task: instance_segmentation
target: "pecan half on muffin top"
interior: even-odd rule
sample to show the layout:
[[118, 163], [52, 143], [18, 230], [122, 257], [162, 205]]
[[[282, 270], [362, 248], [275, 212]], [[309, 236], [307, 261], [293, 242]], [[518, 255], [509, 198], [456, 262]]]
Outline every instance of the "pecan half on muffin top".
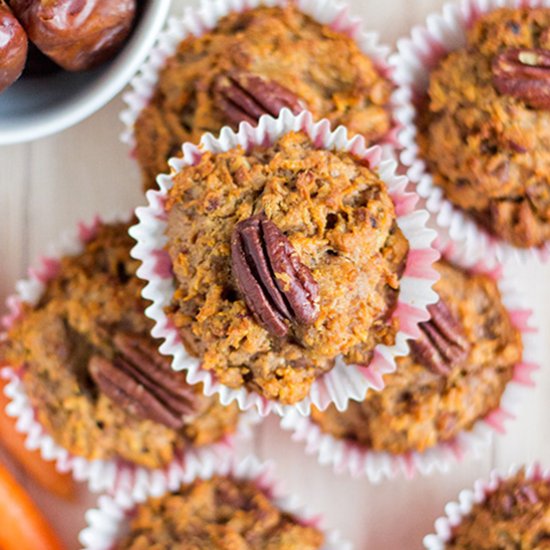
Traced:
[[528, 478], [523, 468], [515, 475], [500, 482], [494, 491], [490, 492], [483, 502], [475, 504], [472, 510], [457, 526], [453, 527], [451, 539], [445, 545], [445, 549], [466, 550], [474, 548], [478, 550], [488, 550], [501, 549], [506, 550], [525, 549], [542, 550], [550, 548], [550, 480], [539, 477]]
[[221, 19], [215, 28], [201, 37], [192, 36], [182, 41], [173, 57], [169, 59], [161, 72], [151, 101], [143, 110], [134, 125], [137, 157], [142, 168], [145, 187], [154, 187], [156, 174], [168, 172], [167, 159], [179, 153], [182, 142], [197, 142], [205, 131], [216, 133], [225, 125], [237, 126], [240, 121], [255, 123], [262, 114], [277, 116], [284, 106], [296, 113], [306, 108], [317, 118], [328, 118], [334, 126], [345, 124], [351, 132], [362, 134], [368, 142], [378, 141], [389, 132], [391, 124], [389, 108], [391, 85], [352, 39], [321, 24], [299, 11], [292, 1], [286, 7], [262, 7], [231, 14]]
[[253, 550], [314, 550], [323, 547], [324, 535], [314, 527], [305, 525], [292, 515], [281, 510], [271, 502], [269, 496], [252, 481], [216, 476], [208, 480], [199, 480], [183, 486], [177, 491], [158, 498], [153, 498], [138, 506], [132, 516], [127, 532], [115, 546], [115, 550], [137, 550], [153, 548], [157, 550], [190, 549], [218, 549], [239, 548]]
[[522, 359], [522, 344], [520, 332], [513, 326], [509, 315], [502, 302], [496, 283], [487, 275], [470, 273], [442, 260], [436, 266], [442, 278], [434, 286], [440, 297], [439, 302], [429, 307], [432, 319], [420, 325], [421, 337], [410, 344], [411, 352], [409, 356], [397, 359], [397, 371], [387, 378], [385, 388], [380, 392], [370, 392], [364, 402], [350, 402], [347, 411], [339, 412], [331, 405], [324, 413], [313, 409], [312, 417], [322, 430], [338, 438], [350, 440], [371, 450], [399, 454], [415, 451], [423, 452], [438, 443], [452, 440], [460, 431], [471, 429], [475, 421], [483, 417], [498, 406], [507, 383], [511, 380], [514, 366]]
[[304, 133], [289, 133], [270, 147], [256, 147], [245, 153], [240, 147], [221, 154], [205, 153], [197, 165], [185, 167], [175, 178], [167, 200], [167, 247], [174, 268], [176, 290], [168, 314], [178, 328], [189, 353], [201, 358], [204, 369], [213, 370], [220, 382], [234, 389], [244, 385], [268, 398], [292, 405], [306, 396], [314, 379], [331, 369], [340, 354], [349, 363], [368, 364], [377, 343], [394, 344], [396, 325], [391, 318], [409, 245], [397, 225], [394, 206], [383, 181], [361, 161], [349, 153], [318, 150]]
[[449, 54], [431, 74], [427, 103], [420, 107], [419, 126], [419, 146], [436, 183], [441, 186], [449, 200], [466, 211], [494, 235], [518, 247], [539, 247], [550, 240], [550, 8], [501, 8], [481, 17], [467, 33], [467, 46]]
[[7, 340], [1, 352], [4, 361], [15, 368], [22, 367], [24, 387], [40, 422], [57, 443], [75, 455], [91, 459], [117, 458], [148, 467], [158, 467], [170, 462], [177, 452], [194, 445], [203, 445], [217, 441], [235, 430], [238, 414], [236, 406], [224, 407], [215, 399], [203, 396], [201, 386], [187, 386], [184, 374], [171, 371], [169, 359], [156, 351], [160, 343], [149, 336], [153, 323], [143, 314], [147, 303], [140, 297], [144, 283], [136, 277], [138, 262], [129, 258], [133, 242], [127, 233], [129, 224], [103, 224], [79, 255], [62, 257], [57, 275], [49, 283], [36, 306], [25, 304], [22, 316], [9, 331]]

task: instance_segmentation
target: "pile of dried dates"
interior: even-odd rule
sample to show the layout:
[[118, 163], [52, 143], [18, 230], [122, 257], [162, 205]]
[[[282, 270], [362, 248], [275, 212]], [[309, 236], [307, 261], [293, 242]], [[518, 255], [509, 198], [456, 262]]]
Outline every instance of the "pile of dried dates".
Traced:
[[136, 0], [0, 0], [0, 93], [16, 81], [30, 64], [29, 53], [33, 47], [59, 67], [68, 71], [80, 71], [93, 68], [111, 58], [120, 48], [131, 31], [136, 12]]

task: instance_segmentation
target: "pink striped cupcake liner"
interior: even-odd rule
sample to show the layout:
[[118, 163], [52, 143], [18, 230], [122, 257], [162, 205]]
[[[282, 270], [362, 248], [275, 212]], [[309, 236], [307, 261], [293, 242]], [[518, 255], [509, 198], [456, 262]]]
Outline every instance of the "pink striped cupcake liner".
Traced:
[[411, 452], [399, 455], [373, 451], [354, 442], [336, 438], [322, 431], [319, 425], [310, 418], [291, 412], [281, 419], [282, 428], [291, 432], [293, 440], [304, 443], [307, 454], [316, 455], [320, 464], [331, 466], [336, 473], [347, 473], [355, 477], [366, 476], [372, 483], [378, 483], [385, 478], [392, 479], [402, 475], [411, 479], [418, 474], [428, 475], [435, 471], [447, 472], [453, 464], [472, 457], [478, 458], [484, 455], [494, 434], [506, 434], [506, 422], [513, 420], [522, 402], [535, 385], [532, 376], [539, 367], [537, 363], [538, 351], [537, 331], [529, 323], [532, 311], [524, 306], [522, 297], [516, 291], [519, 281], [493, 259], [481, 260], [472, 256], [462, 243], [458, 245], [449, 242], [440, 249], [444, 258], [473, 272], [487, 274], [497, 281], [503, 302], [507, 308], [514, 326], [521, 332], [524, 348], [522, 361], [514, 367], [513, 376], [502, 396], [499, 407], [475, 423], [470, 431], [464, 431], [451, 441], [441, 443], [423, 452]]
[[[407, 340], [418, 336], [418, 323], [428, 318], [427, 306], [436, 300], [436, 294], [431, 288], [438, 276], [432, 265], [439, 255], [431, 246], [435, 233], [426, 228], [427, 212], [415, 209], [417, 195], [406, 191], [407, 178], [395, 175], [396, 163], [391, 160], [382, 160], [382, 149], [377, 146], [366, 149], [363, 138], [359, 136], [349, 139], [345, 128], [341, 127], [332, 132], [327, 119], [314, 123], [311, 114], [305, 111], [296, 116], [285, 108], [278, 118], [263, 116], [256, 128], [242, 123], [238, 134], [226, 126], [218, 138], [206, 133], [198, 146], [188, 143], [182, 146], [183, 158], [170, 159], [171, 175], [160, 175], [157, 179], [160, 189], [147, 192], [148, 205], [136, 210], [140, 223], [129, 230], [138, 243], [131, 253], [143, 263], [137, 274], [148, 282], [142, 295], [153, 303], [145, 313], [156, 322], [152, 335], [165, 340], [159, 351], [173, 357], [172, 367], [176, 370], [186, 370], [189, 383], [203, 383], [207, 395], [217, 393], [224, 405], [236, 400], [242, 410], [256, 408], [262, 416], [272, 412], [282, 414], [295, 408], [302, 414], [308, 414], [311, 404], [323, 410], [332, 402], [340, 409], [345, 408], [349, 399], [361, 400], [370, 388], [378, 390], [384, 387], [383, 376], [395, 370], [395, 357], [408, 353]], [[410, 250], [394, 317], [398, 319], [400, 328], [393, 346], [377, 345], [370, 365], [346, 365], [338, 359], [333, 369], [315, 381], [307, 398], [292, 406], [269, 400], [244, 388], [232, 389], [218, 382], [212, 372], [201, 368], [201, 361], [187, 353], [176, 328], [167, 316], [165, 308], [171, 303], [175, 288], [170, 259], [165, 249], [165, 232], [167, 217], [164, 205], [175, 175], [185, 167], [197, 163], [205, 151], [222, 152], [240, 145], [246, 150], [255, 145], [267, 146], [291, 131], [304, 131], [317, 147], [332, 150], [349, 151], [368, 162], [386, 184], [396, 208], [397, 222], [409, 242]]]
[[148, 492], [132, 495], [125, 493], [120, 493], [115, 496], [100, 496], [97, 508], [87, 511], [86, 516], [87, 526], [80, 533], [79, 540], [85, 550], [111, 550], [127, 527], [129, 519], [138, 504], [145, 502], [149, 496], [159, 497], [197, 479], [209, 479], [216, 475], [227, 476], [243, 480], [254, 480], [260, 490], [269, 495], [271, 501], [280, 509], [291, 514], [305, 525], [312, 526], [322, 531], [326, 537], [322, 550], [351, 550], [351, 544], [341, 539], [337, 531], [323, 529], [321, 518], [313, 514], [301, 505], [296, 497], [286, 495], [274, 478], [272, 463], [261, 463], [254, 456], [249, 456], [242, 461], [227, 460], [219, 463], [214, 467], [197, 463], [194, 468], [189, 468], [185, 471], [174, 469], [166, 476], [158, 476]]
[[466, 41], [465, 31], [482, 15], [501, 7], [550, 7], [550, 0], [461, 0], [461, 2], [445, 4], [441, 13], [429, 15], [424, 26], [414, 28], [409, 37], [400, 39], [397, 44], [398, 53], [391, 56], [390, 63], [394, 68], [393, 77], [399, 88], [394, 94], [395, 116], [401, 129], [398, 134], [401, 161], [407, 171], [407, 175], [422, 198], [422, 203], [432, 215], [440, 237], [457, 241], [464, 240], [470, 251], [481, 251], [484, 256], [492, 255], [503, 261], [511, 260], [524, 262], [534, 258], [540, 261], [547, 261], [550, 256], [550, 242], [539, 248], [523, 249], [515, 247], [493, 236], [479, 225], [463, 210], [453, 205], [445, 196], [442, 188], [436, 185], [424, 162], [420, 157], [417, 143], [416, 112], [415, 102], [425, 94], [428, 86], [430, 73], [447, 54], [463, 46]]
[[[216, 463], [232, 454], [235, 442], [252, 436], [251, 428], [260, 418], [252, 411], [241, 416], [236, 435], [227, 436], [215, 444], [186, 450], [178, 454], [174, 460], [163, 468], [150, 469], [118, 459], [102, 460], [91, 460], [75, 455], [58, 445], [37, 420], [36, 413], [25, 391], [21, 366], [13, 365], [1, 368], [0, 375], [8, 381], [3, 391], [10, 399], [5, 412], [16, 419], [16, 429], [26, 435], [25, 445], [30, 450], [39, 450], [44, 460], [54, 461], [59, 472], [70, 472], [77, 481], [86, 482], [92, 492], [117, 492], [121, 490], [132, 492], [139, 492], [145, 490], [153, 483], [155, 478], [162, 475], [174, 468], [183, 470], [196, 464], [204, 464], [214, 467]], [[76, 231], [64, 234], [58, 244], [51, 248], [49, 255], [41, 258], [37, 268], [30, 268], [28, 278], [16, 283], [16, 293], [7, 299], [8, 312], [1, 320], [0, 341], [7, 338], [7, 332], [12, 325], [24, 315], [24, 304], [35, 305], [40, 299], [48, 283], [58, 274], [61, 257], [77, 255], [82, 251], [86, 243], [93, 239], [100, 225], [105, 222], [124, 219], [117, 215], [107, 219], [96, 216], [91, 223], [80, 222]]]
[[[195, 9], [187, 7], [182, 17], [171, 17], [166, 28], [159, 36], [147, 59], [130, 83], [131, 89], [123, 95], [126, 106], [120, 116], [125, 128], [121, 135], [122, 141], [130, 146], [132, 152], [135, 148], [134, 125], [141, 111], [149, 102], [154, 92], [160, 73], [169, 58], [173, 56], [180, 42], [191, 36], [199, 37], [215, 28], [220, 20], [231, 13], [240, 12], [262, 6], [283, 6], [293, 2], [304, 13], [310, 16], [316, 21], [350, 37], [356, 42], [362, 52], [372, 60], [380, 74], [391, 80], [393, 69], [388, 60], [391, 47], [380, 44], [378, 32], [364, 31], [362, 20], [351, 14], [349, 6], [339, 0], [201, 0], [200, 8]], [[381, 143], [389, 153], [397, 144], [397, 134], [400, 128], [397, 119], [393, 116], [393, 127]], [[392, 96], [390, 107], [392, 111], [398, 105]]]
[[[444, 550], [447, 544], [452, 538], [453, 531], [472, 510], [474, 505], [483, 503], [490, 494], [494, 492], [503, 481], [516, 475], [522, 467], [518, 465], [512, 465], [506, 474], [495, 470], [491, 471], [488, 480], [480, 479], [475, 482], [473, 489], [466, 489], [461, 491], [456, 502], [449, 502], [445, 507], [445, 516], [438, 518], [435, 522], [435, 533], [427, 535], [424, 539], [424, 547], [428, 550]], [[550, 484], [550, 469], [544, 469], [540, 464], [536, 463], [526, 467], [526, 480], [547, 480]]]

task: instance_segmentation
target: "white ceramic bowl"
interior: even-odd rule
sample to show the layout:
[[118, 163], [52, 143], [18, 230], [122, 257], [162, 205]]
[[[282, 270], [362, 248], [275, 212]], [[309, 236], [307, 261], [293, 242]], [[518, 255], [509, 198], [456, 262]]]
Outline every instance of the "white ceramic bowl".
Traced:
[[129, 40], [113, 60], [91, 71], [72, 73], [60, 71], [52, 75], [35, 78], [21, 78], [0, 96], [0, 145], [4, 145], [34, 140], [60, 131], [79, 122], [97, 111], [116, 95], [128, 82], [136, 72], [151, 48], [167, 17], [172, 0], [148, 0]]

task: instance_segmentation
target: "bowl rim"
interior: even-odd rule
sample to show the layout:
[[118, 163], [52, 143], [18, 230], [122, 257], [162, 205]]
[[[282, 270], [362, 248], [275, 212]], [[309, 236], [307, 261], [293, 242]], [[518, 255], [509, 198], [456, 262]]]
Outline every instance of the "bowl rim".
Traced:
[[99, 110], [120, 92], [135, 74], [151, 49], [167, 18], [171, 4], [171, 0], [150, 0], [132, 36], [123, 49], [111, 63], [107, 70], [94, 79], [83, 91], [60, 105], [45, 110], [26, 122], [14, 127], [0, 128], [0, 145], [7, 145], [28, 142], [60, 132], [84, 120]]

